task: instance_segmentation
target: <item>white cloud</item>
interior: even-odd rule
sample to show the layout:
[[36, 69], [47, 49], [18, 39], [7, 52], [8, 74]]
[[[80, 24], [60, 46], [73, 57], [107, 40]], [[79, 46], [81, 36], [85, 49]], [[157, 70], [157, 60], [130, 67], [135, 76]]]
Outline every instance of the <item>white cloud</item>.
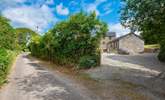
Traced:
[[88, 13], [95, 11], [96, 13], [96, 15], [100, 15], [100, 13], [98, 9], [97, 10], [97, 5], [95, 4], [89, 4], [87, 7], [87, 12], [90, 12]]
[[96, 15], [100, 15], [100, 11], [98, 10], [98, 6], [102, 3], [108, 1], [106, 0], [96, 0], [95, 2], [90, 4], [86, 4], [84, 9], [88, 12], [92, 12], [95, 11], [96, 13]]
[[48, 6], [44, 5], [43, 6], [39, 8], [26, 6], [14, 8], [9, 8], [2, 11], [2, 14], [6, 17], [10, 19], [12, 23], [15, 27], [26, 27], [30, 28], [34, 30], [36, 30], [37, 25], [38, 26], [38, 30], [39, 32], [43, 32], [49, 24], [49, 23], [54, 22], [58, 21], [57, 20], [54, 16], [51, 10]]
[[113, 10], [110, 9], [104, 12], [105, 13], [100, 14], [100, 16], [104, 16], [112, 12]]
[[112, 12], [113, 10], [111, 8], [112, 4], [111, 3], [107, 3], [106, 6], [105, 4], [103, 8], [104, 12], [102, 15], [103, 16], [108, 14]]
[[119, 23], [115, 23], [117, 24], [109, 24], [109, 31], [111, 31], [116, 32], [116, 33], [118, 37], [129, 33], [130, 31], [130, 29], [126, 28], [125, 28]]
[[65, 7], [64, 7], [62, 3], [60, 3], [60, 4], [56, 6], [56, 10], [58, 14], [63, 15], [68, 15], [69, 13], [69, 9]]
[[22, 3], [26, 1], [27, 0], [12, 0], [19, 3]]
[[11, 3], [16, 2], [20, 3], [18, 2], [25, 2], [27, 0], [1, 0], [0, 2], [5, 2], [9, 3], [10, 2]]
[[0, 10], [3, 10], [4, 9], [12, 6], [13, 7], [17, 6], [17, 3], [19, 3], [14, 0], [0, 0]]
[[38, 7], [42, 7], [41, 6], [46, 4], [49, 5], [54, 3], [54, 1], [52, 0], [0, 0], [0, 10], [2, 10], [8, 8], [15, 7], [13, 8], [18, 7], [26, 5], [23, 3], [27, 2], [31, 5], [28, 6]]

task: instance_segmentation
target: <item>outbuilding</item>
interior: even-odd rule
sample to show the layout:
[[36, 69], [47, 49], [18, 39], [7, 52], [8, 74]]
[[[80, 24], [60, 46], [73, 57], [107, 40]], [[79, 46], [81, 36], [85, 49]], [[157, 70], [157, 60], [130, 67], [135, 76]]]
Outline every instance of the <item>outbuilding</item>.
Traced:
[[140, 36], [133, 33], [128, 33], [130, 34], [127, 34], [112, 40], [107, 44], [108, 49], [110, 49], [107, 51], [112, 52], [117, 51], [118, 53], [123, 54], [123, 53], [126, 54], [133, 54], [142, 53], [144, 50], [144, 42], [142, 38]]

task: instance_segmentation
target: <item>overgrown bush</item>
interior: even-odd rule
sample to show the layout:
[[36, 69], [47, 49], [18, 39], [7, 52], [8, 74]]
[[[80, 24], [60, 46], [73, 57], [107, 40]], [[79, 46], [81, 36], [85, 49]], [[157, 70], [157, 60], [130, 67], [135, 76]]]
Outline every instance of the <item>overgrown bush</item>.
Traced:
[[78, 66], [79, 69], [85, 69], [93, 67], [96, 67], [97, 66], [99, 61], [97, 61], [101, 59], [99, 57], [95, 55], [96, 56], [92, 56], [86, 55], [88, 56], [84, 56], [80, 58]]
[[8, 51], [4, 49], [0, 48], [0, 85], [2, 85], [5, 81], [6, 83], [6, 77], [10, 68], [10, 64], [11, 64], [15, 55], [15, 53], [11, 51]]

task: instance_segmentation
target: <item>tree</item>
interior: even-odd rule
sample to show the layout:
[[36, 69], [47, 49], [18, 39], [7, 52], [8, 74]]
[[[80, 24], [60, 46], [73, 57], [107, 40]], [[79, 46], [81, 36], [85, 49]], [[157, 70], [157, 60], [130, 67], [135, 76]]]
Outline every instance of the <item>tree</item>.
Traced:
[[[163, 54], [163, 52], [165, 52], [164, 44], [165, 36], [165, 0], [122, 0], [124, 1], [124, 5], [121, 11], [121, 22], [124, 26], [136, 29], [136, 30], [140, 31], [144, 39], [149, 43], [153, 41], [158, 42], [161, 46], [161, 53], [160, 51], [159, 55]], [[163, 58], [165, 62], [165, 54], [163, 57]], [[161, 58], [160, 60], [162, 60]], [[153, 39], [155, 40], [152, 40]], [[161, 57], [162, 59], [162, 56]]]
[[38, 57], [42, 56], [40, 54], [40, 45], [41, 37], [37, 35], [35, 37], [34, 35], [31, 39], [29, 46], [29, 48], [31, 52], [31, 54], [37, 57]]
[[28, 49], [27, 48], [27, 46], [30, 41], [32, 37], [39, 35], [40, 34], [38, 34], [34, 31], [28, 28], [16, 28], [15, 31], [16, 29], [17, 41], [17, 42], [20, 46], [22, 50]]
[[147, 33], [142, 32], [140, 35], [143, 37], [145, 44], [158, 44], [160, 40], [159, 41], [160, 37], [157, 35], [159, 34], [154, 34], [146, 32]]
[[81, 12], [71, 16], [67, 21], [62, 21], [64, 22], [59, 23], [52, 29], [52, 33], [56, 42], [55, 41], [57, 47], [55, 47], [56, 51], [56, 52], [60, 53], [57, 55], [62, 57], [60, 58], [73, 58], [70, 60], [75, 60], [79, 59], [79, 57], [96, 53], [96, 48], [99, 48], [100, 38], [106, 33], [107, 29], [107, 25], [96, 18], [96, 14], [94, 13], [92, 13], [88, 15], [82, 12]]
[[9, 20], [2, 16], [0, 16], [0, 47], [2, 48], [9, 49], [13, 49], [11, 50], [15, 49], [16, 45], [16, 34], [14, 28], [9, 24]]

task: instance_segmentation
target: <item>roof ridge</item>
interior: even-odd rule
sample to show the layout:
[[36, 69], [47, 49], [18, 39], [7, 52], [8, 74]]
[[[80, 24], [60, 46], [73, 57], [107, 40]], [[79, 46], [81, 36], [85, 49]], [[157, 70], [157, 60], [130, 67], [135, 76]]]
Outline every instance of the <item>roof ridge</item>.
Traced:
[[116, 41], [127, 36], [132, 34], [143, 40], [142, 37], [141, 37], [138, 35], [134, 33], [130, 32], [131, 33], [126, 34], [115, 39], [110, 41], [109, 43]]

